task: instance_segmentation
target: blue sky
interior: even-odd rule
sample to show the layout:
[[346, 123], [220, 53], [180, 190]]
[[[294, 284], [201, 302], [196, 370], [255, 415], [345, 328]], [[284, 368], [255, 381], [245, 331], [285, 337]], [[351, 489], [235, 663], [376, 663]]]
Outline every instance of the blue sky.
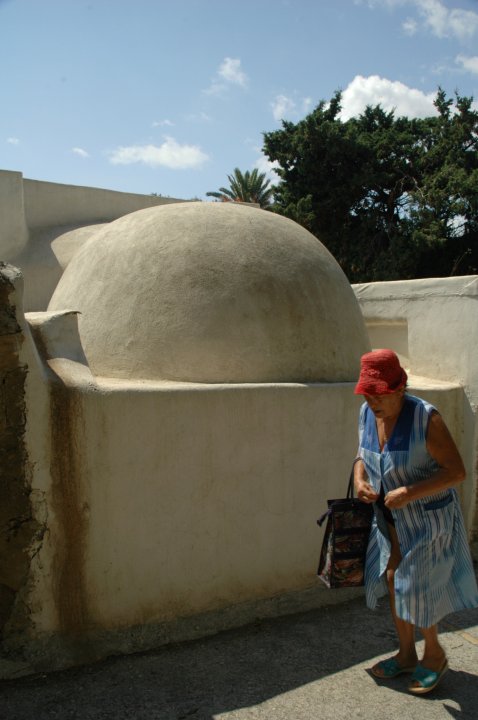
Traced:
[[281, 127], [281, 118], [297, 122], [321, 100], [329, 100], [337, 89], [343, 90], [343, 119], [361, 112], [366, 104], [380, 103], [400, 115], [423, 116], [434, 114], [433, 101], [439, 84], [451, 96], [455, 91], [478, 99], [478, 0], [193, 0], [0, 0], [0, 68], [2, 108], [0, 115], [0, 169], [20, 171], [28, 178], [147, 194], [154, 193], [181, 198], [205, 198], [205, 193], [227, 184], [227, 177], [237, 165], [243, 171], [257, 167], [269, 173], [271, 168], [261, 153], [262, 134]]

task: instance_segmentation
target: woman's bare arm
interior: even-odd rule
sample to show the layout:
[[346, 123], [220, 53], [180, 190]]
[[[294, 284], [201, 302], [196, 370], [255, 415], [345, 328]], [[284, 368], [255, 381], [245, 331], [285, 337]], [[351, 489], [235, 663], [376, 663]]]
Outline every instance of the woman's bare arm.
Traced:
[[354, 464], [354, 485], [357, 498], [366, 503], [372, 503], [378, 499], [378, 495], [374, 490], [369, 481], [363, 461], [359, 457]]
[[388, 493], [385, 497], [385, 505], [392, 509], [400, 509], [413, 500], [434, 495], [458, 484], [465, 479], [466, 474], [463, 462], [455, 443], [444, 421], [439, 413], [435, 412], [430, 416], [427, 435], [427, 450], [441, 468], [428, 479], [396, 489]]

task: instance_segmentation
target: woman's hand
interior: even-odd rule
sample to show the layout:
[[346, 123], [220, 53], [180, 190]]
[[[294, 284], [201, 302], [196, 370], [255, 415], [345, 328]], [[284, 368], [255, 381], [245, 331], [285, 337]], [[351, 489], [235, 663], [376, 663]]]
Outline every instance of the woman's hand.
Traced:
[[360, 480], [355, 480], [355, 487], [357, 498], [361, 501], [368, 504], [375, 502], [379, 496], [374, 490], [368, 481]]
[[410, 501], [410, 497], [408, 493], [407, 487], [400, 487], [388, 492], [385, 496], [384, 501], [385, 506], [390, 510], [395, 509], [401, 509], [407, 505]]
[[368, 479], [363, 462], [360, 458], [356, 458], [354, 465], [354, 485], [357, 498], [361, 501], [368, 504], [375, 502], [378, 499], [379, 495], [375, 492]]

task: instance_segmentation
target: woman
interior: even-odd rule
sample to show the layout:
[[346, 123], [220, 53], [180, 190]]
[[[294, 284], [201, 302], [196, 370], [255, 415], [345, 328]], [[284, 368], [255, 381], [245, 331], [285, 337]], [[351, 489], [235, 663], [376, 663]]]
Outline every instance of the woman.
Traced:
[[[398, 654], [375, 665], [371, 671], [376, 677], [388, 679], [405, 672], [413, 672], [410, 691], [417, 694], [431, 692], [448, 668], [445, 652], [438, 639], [437, 622], [448, 613], [478, 606], [478, 592], [458, 498], [455, 487], [465, 479], [465, 469], [457, 448], [441, 416], [431, 404], [405, 393], [407, 375], [393, 351], [383, 349], [362, 356], [360, 377], [354, 393], [364, 395], [365, 401], [360, 410], [358, 458], [354, 468], [354, 480], [357, 497], [365, 503], [374, 503], [375, 514], [367, 552], [365, 579], [367, 605], [373, 609], [381, 595], [389, 593], [391, 610], [399, 641]], [[415, 626], [418, 626], [425, 642], [423, 658], [418, 662], [415, 644]]]

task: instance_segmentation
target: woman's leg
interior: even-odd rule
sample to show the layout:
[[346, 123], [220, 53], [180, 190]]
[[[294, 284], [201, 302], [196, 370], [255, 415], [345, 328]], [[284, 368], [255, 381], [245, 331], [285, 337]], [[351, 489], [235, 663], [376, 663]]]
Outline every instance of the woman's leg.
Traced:
[[434, 625], [428, 628], [420, 628], [420, 632], [424, 638], [425, 644], [424, 652], [422, 660], [419, 662], [426, 668], [438, 672], [441, 670], [446, 660], [446, 654], [438, 639], [438, 625]]
[[414, 693], [420, 694], [428, 692], [435, 688], [448, 666], [445, 652], [438, 640], [438, 626], [436, 625], [427, 628], [419, 629], [424, 638], [425, 644], [424, 654], [419, 666], [415, 670], [409, 690]]
[[[389, 561], [387, 567], [387, 581], [392, 618], [396, 629], [399, 641], [399, 650], [395, 658], [398, 663], [401, 667], [414, 667], [418, 661], [415, 645], [415, 626], [399, 618], [396, 613], [394, 582], [394, 574], [402, 558], [396, 531], [392, 525], [388, 524], [389, 535], [391, 542], [391, 552]], [[378, 663], [373, 669], [375, 675], [384, 675]]]

